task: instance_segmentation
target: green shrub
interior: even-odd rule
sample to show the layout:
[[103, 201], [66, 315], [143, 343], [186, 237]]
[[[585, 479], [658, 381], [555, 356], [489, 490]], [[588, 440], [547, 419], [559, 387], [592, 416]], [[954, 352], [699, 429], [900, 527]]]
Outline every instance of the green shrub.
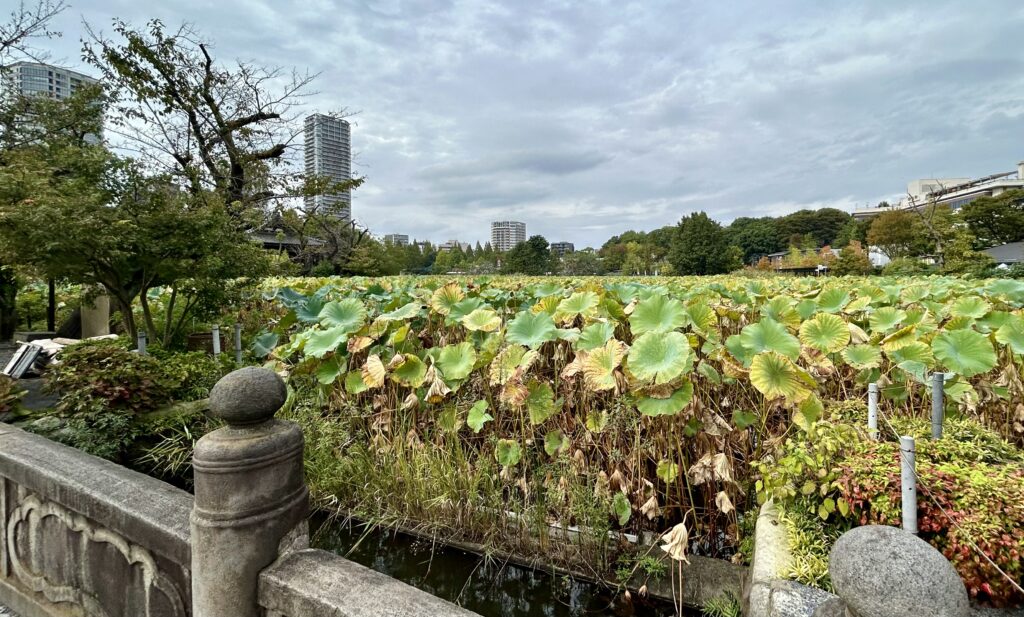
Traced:
[[896, 258], [882, 268], [882, 274], [886, 276], [907, 276], [933, 274], [938, 272], [937, 268], [918, 259], [912, 258]]
[[126, 453], [138, 436], [139, 430], [132, 414], [124, 411], [102, 411], [96, 412], [86, 411], [67, 418], [52, 416], [45, 416], [25, 426], [27, 430], [101, 458], [120, 463], [124, 461]]
[[160, 370], [174, 385], [170, 393], [170, 398], [176, 401], [191, 401], [207, 398], [211, 389], [220, 378], [235, 368], [232, 360], [229, 354], [222, 354], [217, 358], [200, 351], [186, 352], [169, 352], [161, 350], [155, 350], [152, 355], [160, 361]]
[[5, 375], [0, 374], [0, 416], [16, 411], [25, 392], [19, 388], [17, 382], [13, 379]]

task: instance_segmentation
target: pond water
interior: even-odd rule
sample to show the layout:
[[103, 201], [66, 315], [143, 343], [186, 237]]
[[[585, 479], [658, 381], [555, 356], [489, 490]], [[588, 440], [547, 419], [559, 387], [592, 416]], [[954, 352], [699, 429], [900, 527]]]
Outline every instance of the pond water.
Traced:
[[[603, 586], [495, 560], [455, 548], [438, 545], [404, 534], [349, 525], [334, 524], [320, 529], [315, 542], [318, 548], [331, 551], [432, 594], [458, 604], [485, 617], [671, 617], [675, 613], [669, 604], [634, 600], [630, 602]], [[701, 614], [695, 611], [690, 617]]]

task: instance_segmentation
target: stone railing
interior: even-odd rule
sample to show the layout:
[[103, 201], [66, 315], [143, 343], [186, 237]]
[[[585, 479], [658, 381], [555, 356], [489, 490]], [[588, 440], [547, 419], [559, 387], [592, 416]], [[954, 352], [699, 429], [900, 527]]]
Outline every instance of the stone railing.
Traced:
[[295, 424], [273, 418], [285, 399], [285, 387], [279, 376], [265, 369], [247, 368], [232, 373], [217, 383], [210, 396], [210, 410], [227, 424], [201, 439], [194, 450], [195, 498], [167, 484], [0, 423], [0, 602], [24, 617], [351, 617], [367, 615], [470, 617], [474, 614], [333, 554], [308, 548], [308, 494], [303, 475], [303, 435]]

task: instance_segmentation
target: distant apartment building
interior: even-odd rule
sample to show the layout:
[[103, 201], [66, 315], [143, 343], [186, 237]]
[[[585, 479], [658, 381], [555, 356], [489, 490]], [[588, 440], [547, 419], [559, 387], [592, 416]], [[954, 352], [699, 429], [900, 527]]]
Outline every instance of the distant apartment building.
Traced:
[[437, 246], [437, 250], [441, 252], [453, 250], [457, 247], [464, 251], [465, 251], [471, 248], [471, 244], [463, 242], [456, 240], [449, 240]]
[[[324, 177], [333, 182], [341, 182], [351, 179], [351, 144], [350, 125], [346, 120], [323, 114], [313, 114], [305, 118], [304, 128], [305, 170], [306, 174]], [[351, 191], [346, 190], [338, 192], [304, 197], [305, 209], [328, 213], [345, 220], [351, 219]]]
[[396, 246], [409, 246], [409, 236], [405, 234], [388, 234], [383, 237], [383, 241], [388, 244]]
[[957, 211], [965, 205], [981, 197], [995, 196], [1007, 190], [1024, 189], [1024, 161], [1018, 163], [1016, 171], [998, 173], [974, 179], [968, 178], [946, 178], [920, 179], [909, 182], [907, 188], [907, 195], [897, 204], [889, 208], [870, 207], [857, 209], [852, 213], [853, 217], [862, 220], [890, 210], [910, 210], [919, 209], [932, 204], [949, 206], [952, 210]]
[[491, 223], [491, 244], [493, 249], [500, 252], [508, 251], [516, 245], [526, 240], [526, 227], [525, 223], [514, 221], [496, 221]]
[[[64, 101], [82, 87], [100, 83], [97, 79], [75, 71], [51, 65], [34, 62], [17, 62], [7, 66], [0, 82], [4, 94], [11, 93], [26, 97], [39, 96]], [[100, 137], [91, 133], [85, 136], [86, 143], [99, 143]], [[24, 121], [31, 124], [32, 120], [25, 116]]]
[[574, 252], [574, 244], [570, 242], [554, 242], [550, 244], [550, 248], [551, 252], [559, 256]]

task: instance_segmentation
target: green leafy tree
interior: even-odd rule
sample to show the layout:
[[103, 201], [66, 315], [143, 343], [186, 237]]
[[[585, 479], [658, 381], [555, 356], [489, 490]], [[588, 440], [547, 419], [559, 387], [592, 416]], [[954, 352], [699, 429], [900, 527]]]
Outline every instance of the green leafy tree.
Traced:
[[919, 254], [922, 238], [922, 232], [916, 216], [910, 212], [899, 210], [895, 210], [879, 214], [873, 218], [867, 233], [867, 241], [890, 259], [894, 259]]
[[834, 262], [831, 267], [831, 272], [836, 275], [860, 275], [872, 273], [874, 270], [869, 257], [860, 242], [856, 240], [852, 240], [842, 249], [839, 256]]
[[802, 236], [808, 234], [813, 237], [814, 246], [809, 248], [815, 248], [825, 245], [836, 245], [836, 240], [841, 230], [852, 218], [850, 214], [834, 208], [822, 208], [817, 210], [801, 210], [779, 218], [775, 222], [780, 241], [791, 244], [790, 239], [796, 235]]
[[1024, 189], [1016, 189], [1003, 192], [999, 195], [982, 197], [967, 204], [961, 209], [960, 215], [967, 224], [971, 232], [975, 236], [977, 248], [984, 248], [1024, 240]]
[[519, 243], [508, 252], [502, 261], [501, 273], [512, 274], [542, 275], [554, 270], [554, 264], [547, 240], [542, 236], [536, 235], [530, 237], [527, 241]]
[[683, 217], [677, 227], [676, 237], [669, 254], [668, 260], [679, 275], [698, 275], [726, 273], [740, 266], [739, 259], [742, 253], [738, 250], [731, 250], [727, 234], [722, 226], [702, 211]]
[[604, 265], [601, 259], [596, 253], [589, 251], [578, 251], [567, 254], [562, 257], [560, 270], [562, 274], [578, 276], [600, 275], [604, 273]]
[[744, 263], [756, 262], [762, 256], [783, 250], [785, 246], [780, 240], [774, 217], [755, 218], [741, 217], [734, 220], [726, 229], [730, 243], [741, 248]]

